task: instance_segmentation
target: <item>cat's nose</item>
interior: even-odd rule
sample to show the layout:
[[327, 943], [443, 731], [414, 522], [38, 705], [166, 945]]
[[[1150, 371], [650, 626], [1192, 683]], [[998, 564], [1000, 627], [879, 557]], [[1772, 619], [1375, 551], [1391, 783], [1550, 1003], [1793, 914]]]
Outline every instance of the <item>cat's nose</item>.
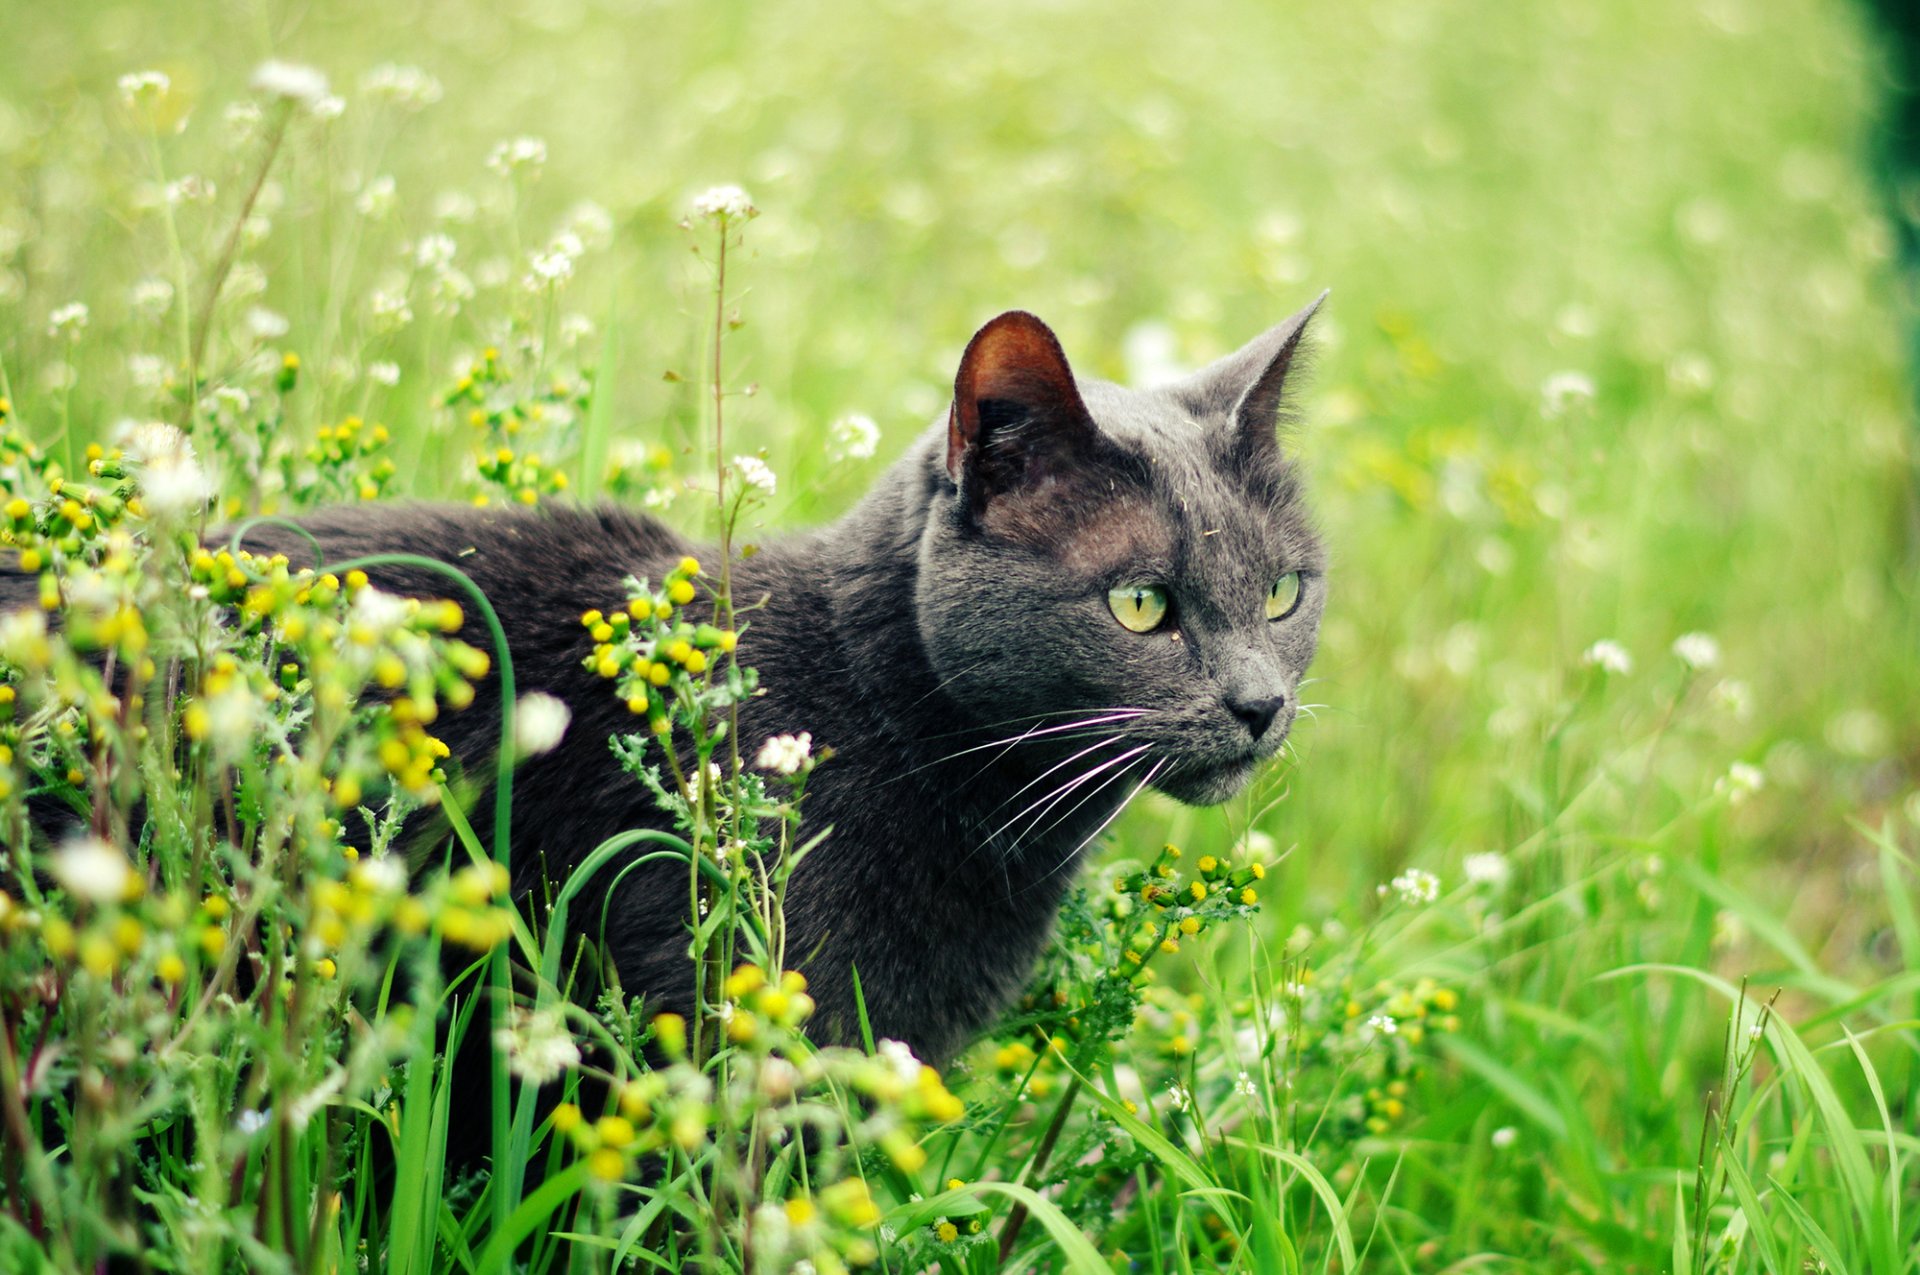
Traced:
[[1226, 700], [1227, 706], [1248, 728], [1254, 740], [1258, 741], [1266, 734], [1286, 702], [1285, 695], [1243, 698], [1235, 695], [1229, 695]]

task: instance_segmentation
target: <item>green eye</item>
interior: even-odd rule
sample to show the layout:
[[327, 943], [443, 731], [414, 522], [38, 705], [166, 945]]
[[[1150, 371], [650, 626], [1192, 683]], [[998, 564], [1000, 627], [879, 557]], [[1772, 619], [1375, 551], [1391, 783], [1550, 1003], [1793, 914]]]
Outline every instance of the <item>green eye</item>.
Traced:
[[1159, 626], [1165, 617], [1168, 609], [1168, 596], [1164, 587], [1152, 584], [1130, 584], [1111, 589], [1108, 596], [1109, 605], [1114, 615], [1125, 628], [1136, 633], [1150, 632]]
[[1293, 613], [1299, 604], [1303, 591], [1301, 578], [1298, 572], [1288, 572], [1280, 577], [1270, 588], [1265, 605], [1265, 612], [1268, 619], [1274, 621], [1280, 620]]

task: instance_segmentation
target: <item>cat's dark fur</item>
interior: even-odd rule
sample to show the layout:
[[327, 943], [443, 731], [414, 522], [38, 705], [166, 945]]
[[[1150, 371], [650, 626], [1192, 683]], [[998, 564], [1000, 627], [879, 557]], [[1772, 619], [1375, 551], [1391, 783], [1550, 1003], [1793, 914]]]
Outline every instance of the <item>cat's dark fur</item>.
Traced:
[[[1274, 434], [1281, 393], [1312, 306], [1213, 367], [1172, 387], [1139, 392], [1073, 376], [1051, 332], [1028, 314], [1004, 314], [977, 333], [958, 372], [954, 405], [839, 523], [775, 542], [733, 568], [740, 603], [764, 598], [738, 648], [765, 690], [740, 710], [744, 756], [771, 735], [803, 731], [835, 752], [808, 787], [807, 828], [833, 832], [800, 866], [787, 898], [791, 952], [802, 957], [818, 1007], [815, 1037], [845, 1043], [858, 1035], [851, 971], [857, 969], [873, 1031], [940, 1063], [1001, 1012], [1023, 987], [1087, 843], [1143, 781], [1191, 803], [1225, 800], [1287, 736], [1298, 682], [1314, 651], [1324, 595], [1322, 552]], [[557, 880], [608, 834], [666, 822], [640, 785], [620, 772], [607, 740], [642, 725], [581, 661], [590, 647], [579, 614], [621, 602], [624, 576], [659, 578], [683, 553], [707, 554], [648, 517], [617, 509], [513, 511], [404, 505], [332, 509], [302, 520], [332, 560], [392, 550], [453, 562], [484, 589], [505, 623], [519, 686], [563, 698], [574, 716], [561, 744], [517, 773], [513, 841], [517, 889], [533, 890], [541, 870]], [[684, 1010], [692, 995], [684, 869], [633, 871], [606, 908], [608, 944], [626, 990]], [[473, 775], [486, 774], [497, 725], [491, 677], [470, 709], [442, 715], [434, 728]], [[1144, 635], [1123, 629], [1108, 608], [1109, 588], [1142, 580], [1165, 582], [1174, 600], [1166, 627]], [[1299, 570], [1306, 597], [1290, 618], [1270, 623], [1262, 607], [1274, 579]], [[387, 569], [374, 582], [387, 589], [445, 597], [444, 579]], [[260, 528], [247, 544], [306, 562], [311, 551], [291, 534]]]

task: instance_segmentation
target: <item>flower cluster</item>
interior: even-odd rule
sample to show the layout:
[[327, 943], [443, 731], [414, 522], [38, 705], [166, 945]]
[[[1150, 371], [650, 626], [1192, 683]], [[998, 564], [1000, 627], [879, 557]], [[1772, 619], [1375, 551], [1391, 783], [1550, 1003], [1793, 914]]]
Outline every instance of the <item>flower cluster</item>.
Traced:
[[646, 717], [653, 732], [664, 735], [672, 731], [675, 696], [691, 692], [691, 680], [707, 674], [715, 653], [732, 653], [737, 643], [737, 633], [683, 618], [682, 609], [695, 602], [700, 563], [686, 556], [654, 590], [643, 581], [629, 581], [629, 599], [624, 607], [607, 613], [591, 609], [580, 618], [595, 644], [584, 665], [612, 682], [631, 713]]

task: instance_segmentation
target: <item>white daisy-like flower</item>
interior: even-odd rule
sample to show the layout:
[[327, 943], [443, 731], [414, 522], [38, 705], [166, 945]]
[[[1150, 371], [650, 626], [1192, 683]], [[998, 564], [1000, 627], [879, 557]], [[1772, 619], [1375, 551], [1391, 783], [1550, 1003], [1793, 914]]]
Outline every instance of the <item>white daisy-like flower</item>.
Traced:
[[88, 836], [67, 842], [57, 854], [51, 865], [51, 871], [56, 880], [74, 897], [98, 904], [118, 902], [129, 897], [138, 885], [138, 877], [125, 855], [119, 848], [99, 838]]
[[90, 309], [85, 303], [76, 301], [59, 307], [50, 312], [48, 318], [48, 334], [57, 338], [77, 339], [90, 322]]
[[1577, 406], [1592, 402], [1596, 393], [1594, 384], [1590, 377], [1578, 371], [1558, 371], [1549, 376], [1542, 385], [1541, 400], [1543, 415], [1556, 418]]
[[1388, 887], [1382, 887], [1379, 892], [1384, 895], [1389, 887], [1402, 901], [1411, 905], [1430, 904], [1438, 898], [1440, 881], [1433, 873], [1419, 869], [1409, 869], [1392, 879]]
[[1691, 669], [1702, 671], [1715, 667], [1720, 661], [1720, 646], [1716, 639], [1706, 633], [1697, 631], [1683, 634], [1672, 643], [1672, 653]]
[[1582, 655], [1582, 663], [1589, 667], [1596, 667], [1607, 673], [1621, 675], [1630, 674], [1633, 668], [1632, 656], [1623, 645], [1611, 639], [1604, 639], [1591, 644]]
[[395, 201], [397, 187], [395, 179], [391, 175], [381, 174], [369, 181], [357, 197], [355, 204], [357, 211], [371, 220], [383, 220], [391, 211]]
[[758, 212], [746, 191], [738, 185], [729, 184], [712, 187], [696, 196], [691, 203], [691, 210], [695, 216], [717, 218], [723, 220], [745, 220], [756, 216]]
[[361, 91], [371, 97], [387, 101], [404, 109], [417, 110], [441, 101], [443, 88], [437, 79], [419, 67], [387, 63], [374, 67], [360, 81]]
[[783, 775], [793, 775], [810, 766], [811, 757], [811, 732], [801, 732], [797, 734], [784, 734], [768, 738], [757, 753], [754, 764], [757, 769], [770, 770]]
[[739, 477], [745, 484], [767, 496], [773, 496], [777, 487], [777, 475], [761, 458], [747, 455], [735, 455], [732, 462]]
[[534, 175], [547, 161], [547, 146], [541, 138], [524, 136], [498, 143], [491, 151], [486, 162], [488, 167], [500, 176], [511, 178], [524, 171]]
[[262, 94], [291, 101], [312, 107], [329, 94], [329, 84], [325, 74], [313, 67], [276, 60], [269, 60], [256, 68], [251, 81], [251, 87]]
[[170, 90], [171, 83], [169, 75], [156, 70], [148, 70], [121, 75], [118, 80], [118, 86], [123, 102], [130, 107], [164, 98]]
[[1763, 770], [1747, 762], [1737, 761], [1730, 766], [1728, 773], [1715, 784], [1716, 792], [1726, 797], [1730, 804], [1740, 804], [1765, 787], [1766, 777]]
[[852, 459], [863, 460], [872, 458], [876, 453], [880, 437], [879, 426], [870, 416], [854, 413], [835, 421], [830, 429], [831, 444], [829, 455], [836, 460]]
[[581, 1062], [579, 1047], [567, 1031], [561, 1011], [555, 1008], [532, 1011], [516, 1007], [511, 1012], [510, 1022], [495, 1033], [496, 1044], [506, 1054], [509, 1071], [534, 1085], [546, 1085]]
[[149, 278], [138, 282], [130, 289], [130, 300], [134, 309], [146, 318], [156, 320], [164, 316], [170, 308], [175, 294], [174, 286], [165, 279]]
[[1490, 851], [1466, 856], [1462, 863], [1463, 873], [1469, 883], [1490, 885], [1496, 887], [1504, 886], [1511, 879], [1512, 867], [1504, 854]]
[[523, 758], [550, 751], [559, 744], [571, 720], [571, 711], [565, 702], [545, 692], [536, 692], [520, 697], [515, 712], [514, 733], [517, 750]]

